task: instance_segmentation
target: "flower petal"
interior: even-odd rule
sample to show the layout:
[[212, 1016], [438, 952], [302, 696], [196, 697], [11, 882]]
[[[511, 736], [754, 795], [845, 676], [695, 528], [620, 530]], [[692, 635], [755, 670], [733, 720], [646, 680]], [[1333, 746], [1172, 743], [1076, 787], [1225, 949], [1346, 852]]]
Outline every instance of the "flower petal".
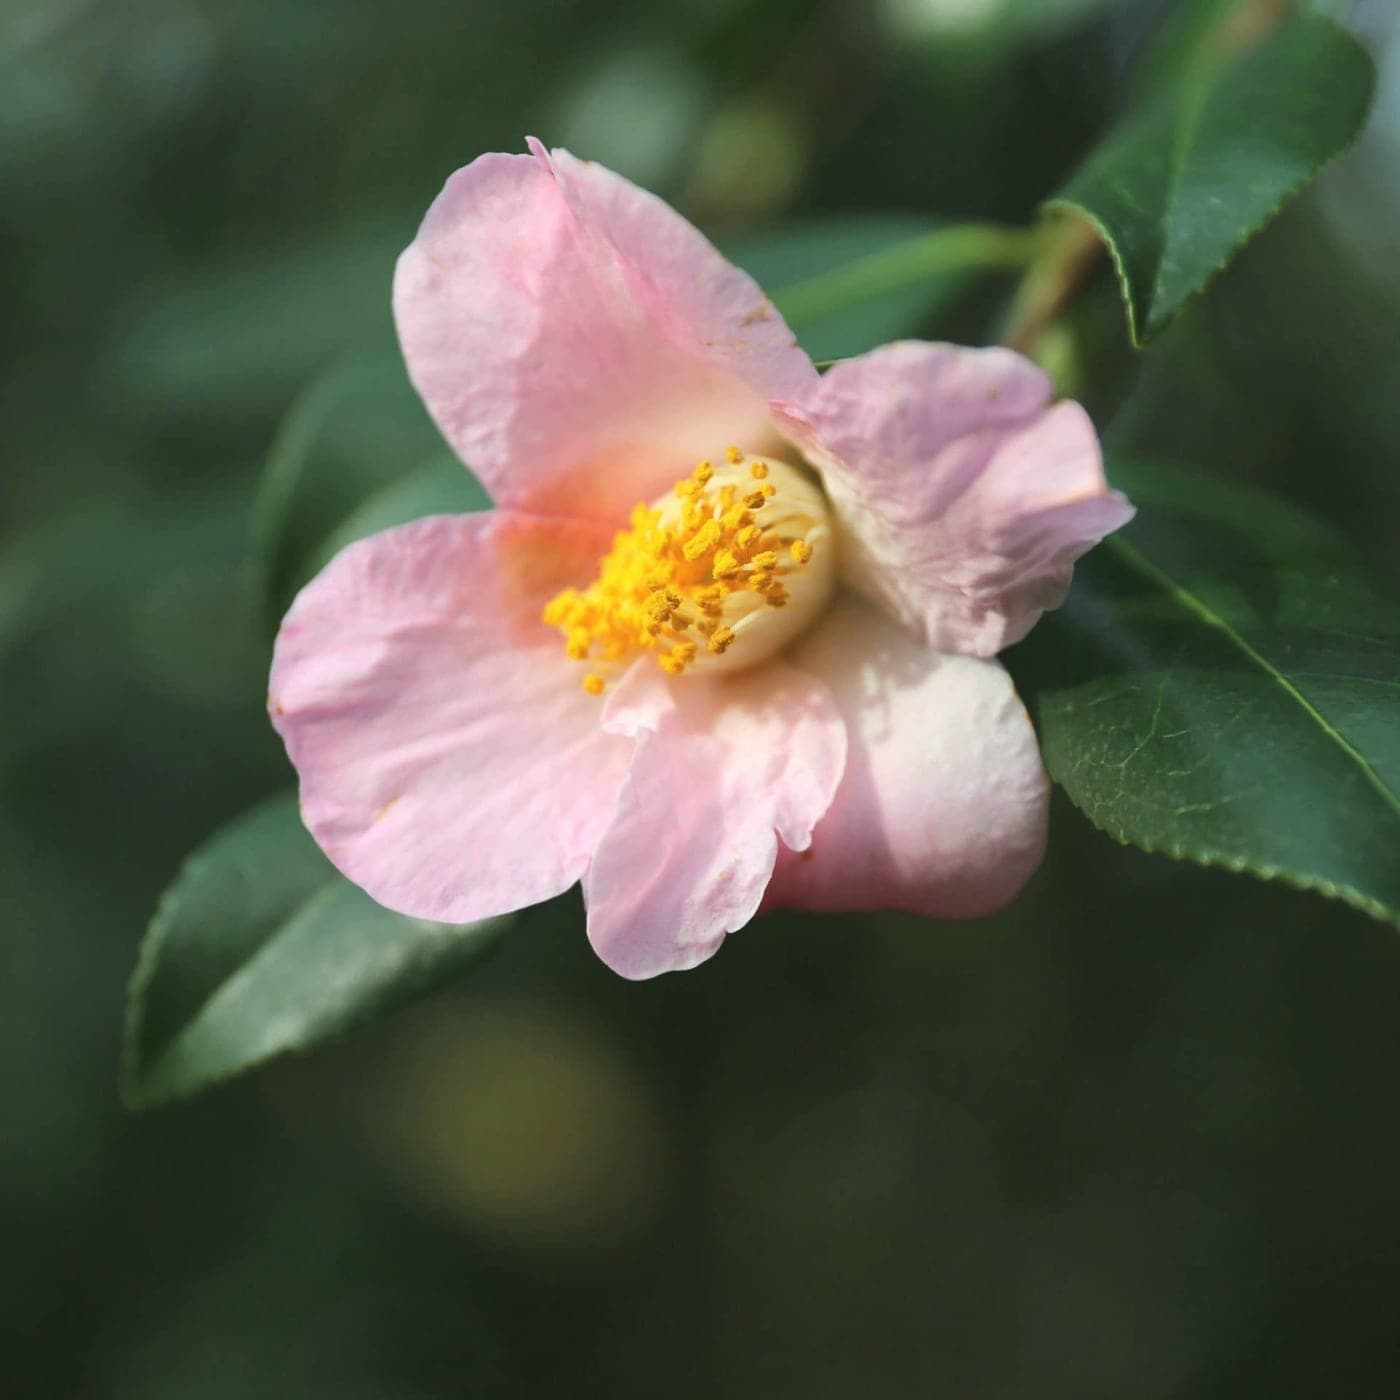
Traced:
[[1003, 668], [995, 661], [933, 652], [865, 604], [849, 598], [839, 603], [792, 657], [792, 663], [827, 682], [846, 719], [849, 749], [844, 778], [805, 855], [783, 854], [769, 890], [769, 904], [828, 910], [900, 908], [952, 918], [988, 913], [1011, 900], [1040, 862], [1046, 838], [1048, 783], [1028, 716]]
[[1066, 401], [1050, 406], [1051, 382], [1037, 367], [1010, 351], [903, 341], [837, 364], [787, 417], [794, 435], [820, 467], [842, 526], [843, 568], [850, 582], [939, 649], [988, 656], [1022, 638], [1044, 611], [1059, 604], [1068, 588], [1074, 560], [1134, 514], [1125, 498], [1107, 487], [1095, 428], [1079, 405]]
[[498, 513], [432, 517], [375, 535], [343, 550], [297, 597], [278, 635], [270, 685], [270, 711], [300, 777], [303, 820], [337, 868], [387, 907], [418, 917], [462, 923], [544, 900], [578, 881], [609, 822], [633, 744], [601, 730], [599, 702], [581, 691], [579, 667], [565, 658], [557, 633], [540, 623], [541, 604], [558, 585], [585, 572], [606, 542], [591, 525]]
[[748, 923], [759, 907], [780, 849], [803, 851], [836, 790], [845, 763], [846, 737], [840, 714], [827, 685], [776, 660], [730, 678], [710, 680], [690, 676], [671, 685], [648, 662], [632, 669], [610, 701], [605, 723], [620, 733], [638, 735], [638, 747], [612, 822], [584, 882], [590, 940], [603, 961], [626, 978], [644, 978], [693, 966], [714, 954], [726, 935]]
[[411, 376], [442, 432], [500, 503], [537, 511], [617, 519], [636, 502], [659, 494], [703, 457], [717, 455], [732, 441], [755, 453], [776, 440], [768, 402], [790, 399], [819, 378], [784, 322], [751, 278], [725, 261], [703, 236], [662, 201], [603, 168], [531, 142], [532, 156], [486, 154], [451, 177], [396, 268], [394, 310]]

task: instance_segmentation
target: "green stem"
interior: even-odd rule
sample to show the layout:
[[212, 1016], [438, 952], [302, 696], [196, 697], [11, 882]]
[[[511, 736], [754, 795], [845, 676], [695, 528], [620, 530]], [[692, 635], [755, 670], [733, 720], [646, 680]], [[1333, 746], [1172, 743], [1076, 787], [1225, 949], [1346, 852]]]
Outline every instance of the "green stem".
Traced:
[[1063, 313], [1103, 254], [1103, 243], [1096, 229], [1086, 220], [1076, 217], [1048, 221], [1044, 226], [1040, 253], [1027, 270], [1011, 302], [1000, 337], [1001, 343], [1022, 353], [1031, 353], [1048, 329]]
[[1040, 245], [1037, 231], [986, 224], [962, 224], [932, 231], [776, 291], [773, 299], [788, 321], [796, 326], [932, 277], [966, 269], [1017, 270], [1030, 265]]

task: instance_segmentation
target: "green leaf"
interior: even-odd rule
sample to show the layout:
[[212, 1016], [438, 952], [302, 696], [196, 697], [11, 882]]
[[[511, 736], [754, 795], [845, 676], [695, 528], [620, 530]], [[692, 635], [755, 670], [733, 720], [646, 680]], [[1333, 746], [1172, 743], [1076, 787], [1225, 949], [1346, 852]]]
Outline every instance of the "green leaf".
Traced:
[[1022, 267], [1036, 247], [1034, 237], [1021, 230], [982, 225], [942, 225], [927, 218], [889, 214], [818, 219], [737, 244], [724, 250], [768, 291], [810, 355], [821, 361], [860, 354], [886, 342], [922, 332], [982, 271]]
[[1232, 255], [1362, 129], [1376, 77], [1370, 57], [1346, 32], [1319, 16], [1298, 16], [1239, 57], [1236, 50], [1244, 35], [1227, 27], [1244, 13], [1237, 7], [1194, 48], [1185, 73], [1172, 83], [1156, 85], [1156, 97], [1119, 127], [1046, 207], [1078, 213], [1091, 221], [1107, 245], [1117, 269], [1134, 344], [1140, 344], [1159, 334]]
[[1140, 508], [1135, 521], [1080, 562], [1068, 602], [1007, 657], [1037, 720], [1048, 771], [1095, 824], [1120, 841], [1151, 851], [1286, 882], [1345, 901], [1377, 918], [1400, 922], [1400, 608], [1356, 562], [1353, 551], [1327, 528], [1260, 492], [1164, 467], [1120, 463], [1112, 475]]
[[483, 487], [447, 450], [407, 378], [402, 361], [396, 356], [351, 356], [309, 383], [289, 412], [272, 448], [259, 488], [253, 527], [253, 559], [263, 606], [270, 620], [279, 618], [294, 595], [338, 547], [365, 534], [430, 513], [475, 511], [490, 504]]
[[443, 984], [472, 959], [505, 921], [455, 926], [408, 918], [385, 910], [336, 872], [301, 825], [294, 796], [273, 799], [221, 830], [195, 852], [164, 896], [143, 944], [129, 994], [123, 1084], [124, 1097], [132, 1107], [144, 1107], [204, 1089], [289, 1051], [304, 1051], [381, 1017]]

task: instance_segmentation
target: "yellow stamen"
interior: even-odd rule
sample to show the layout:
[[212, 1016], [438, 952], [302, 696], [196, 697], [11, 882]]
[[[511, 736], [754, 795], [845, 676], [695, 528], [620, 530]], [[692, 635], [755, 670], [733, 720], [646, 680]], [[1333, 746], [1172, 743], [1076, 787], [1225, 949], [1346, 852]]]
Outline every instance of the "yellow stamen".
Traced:
[[721, 541], [724, 533], [720, 522], [712, 518], [702, 523], [692, 537], [683, 544], [682, 549], [683, 556], [687, 562], [694, 562], [706, 554], [712, 552]]
[[[609, 677], [648, 650], [663, 671], [678, 678], [693, 669], [725, 671], [754, 664], [784, 647], [823, 607], [834, 585], [834, 552], [823, 546], [817, 570], [794, 571], [814, 558], [813, 540], [829, 540], [825, 498], [809, 476], [785, 462], [750, 458], [735, 446], [726, 450], [726, 466], [703, 460], [665, 496], [632, 509], [627, 530], [619, 530], [588, 587], [563, 589], [544, 606], [542, 620], [562, 633], [567, 656], [591, 664], [581, 683], [588, 695], [602, 695]], [[792, 591], [782, 581], [791, 573]]]
[[725, 548], [716, 552], [712, 568], [712, 574], [715, 579], [721, 582], [731, 578], [738, 573], [742, 566], [740, 561], [733, 551]]

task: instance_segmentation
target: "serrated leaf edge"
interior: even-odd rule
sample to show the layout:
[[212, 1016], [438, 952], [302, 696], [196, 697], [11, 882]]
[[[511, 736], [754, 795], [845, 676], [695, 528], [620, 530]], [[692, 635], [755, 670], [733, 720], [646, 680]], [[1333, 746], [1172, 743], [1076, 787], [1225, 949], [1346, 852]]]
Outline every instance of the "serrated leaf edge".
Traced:
[[[1046, 763], [1051, 777], [1092, 826], [1121, 845], [1204, 868], [1217, 868], [1336, 900], [1386, 924], [1400, 929], [1400, 911], [1351, 885], [1291, 871], [1279, 865], [1258, 863], [1246, 857], [1206, 848], [1193, 851], [1178, 842], [1161, 842], [1129, 835], [1126, 828], [1101, 817], [1090, 805], [1080, 799], [1051, 762]], [[1282, 685], [1284, 689], [1357, 764], [1388, 805], [1400, 816], [1400, 800], [1380, 779], [1369, 762], [1316, 709], [1279, 670], [1258, 653], [1229, 623], [1222, 619], [1168, 574], [1123, 539], [1114, 537], [1103, 545], [1158, 585], [1168, 588], [1181, 606], [1230, 639], [1253, 662]]]
[[[1315, 22], [1330, 29], [1353, 46], [1365, 62], [1370, 80], [1367, 95], [1354, 130], [1344, 142], [1281, 194], [1278, 200], [1253, 223], [1246, 227], [1199, 283], [1163, 320], [1155, 321], [1151, 303], [1145, 309], [1145, 324], [1140, 328], [1130, 282], [1121, 253], [1103, 221], [1076, 200], [1059, 194], [1043, 202], [1039, 207], [1041, 214], [1070, 213], [1085, 219], [1095, 230], [1110, 256], [1120, 291], [1132, 346], [1140, 350], [1163, 333], [1184, 311], [1201, 297], [1230, 262], [1310, 184], [1355, 142], [1367, 124], [1374, 101], [1377, 80], [1374, 61], [1349, 31], [1322, 16], [1312, 16]], [[1160, 259], [1148, 299], [1154, 300], [1162, 276]]]
[[1203, 868], [1224, 870], [1230, 873], [1248, 875], [1264, 882], [1281, 884], [1304, 893], [1318, 894], [1351, 907], [1384, 924], [1400, 929], [1400, 911], [1348, 885], [1325, 879], [1297, 874], [1281, 866], [1253, 862], [1246, 858], [1212, 850], [1191, 850], [1177, 843], [1166, 843], [1132, 837], [1102, 818], [1086, 804], [1081, 803], [1061, 777], [1051, 768], [1051, 776], [1074, 806], [1094, 828], [1122, 846]]

